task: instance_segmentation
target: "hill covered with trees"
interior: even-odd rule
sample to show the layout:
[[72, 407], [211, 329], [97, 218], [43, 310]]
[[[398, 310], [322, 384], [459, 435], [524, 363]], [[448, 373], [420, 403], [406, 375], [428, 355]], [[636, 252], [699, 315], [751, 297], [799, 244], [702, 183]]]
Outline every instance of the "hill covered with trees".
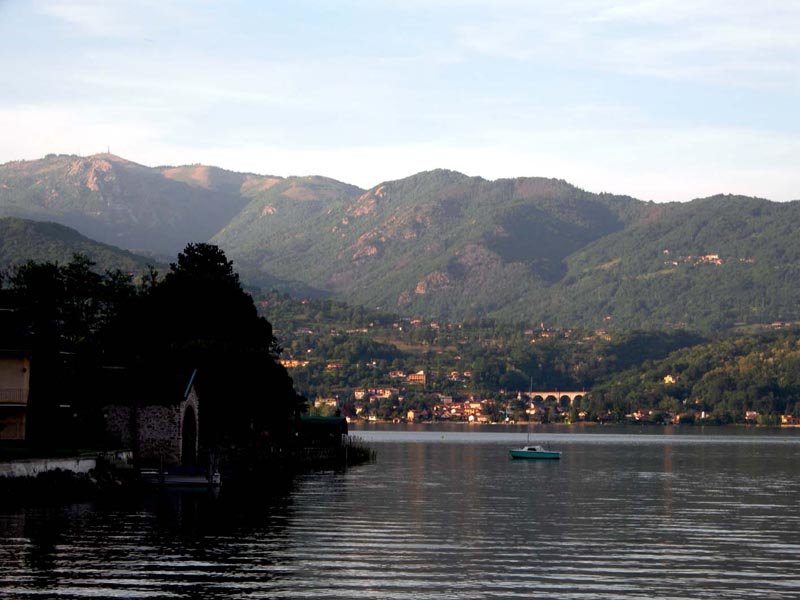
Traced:
[[[247, 285], [290, 292], [307, 297], [330, 298], [406, 316], [460, 320], [487, 317], [510, 323], [543, 323], [549, 327], [579, 327], [615, 330], [688, 328], [709, 332], [746, 325], [800, 320], [800, 243], [793, 234], [800, 226], [800, 202], [779, 203], [739, 196], [717, 196], [684, 203], [655, 204], [624, 196], [586, 191], [559, 180], [533, 177], [492, 181], [440, 169], [362, 189], [323, 177], [279, 177], [237, 173], [202, 165], [148, 168], [108, 154], [85, 157], [52, 155], [38, 161], [22, 161], [0, 165], [0, 214], [54, 221], [74, 227], [91, 238], [154, 255], [172, 254], [189, 242], [212, 240], [227, 251]], [[27, 248], [6, 251], [7, 261], [25, 261]]]
[[[663, 216], [599, 240], [568, 257], [566, 273], [535, 306], [545, 322], [574, 323], [611, 328], [694, 328], [711, 331], [749, 324], [800, 320], [800, 241], [793, 233], [800, 222], [800, 202], [775, 203], [760, 199], [737, 196], [718, 196], [667, 207]], [[503, 317], [526, 312], [527, 307], [524, 301], [504, 308]]]
[[795, 330], [750, 336], [739, 336], [678, 350], [659, 360], [649, 361], [609, 378], [593, 392], [593, 403], [614, 408], [621, 413], [643, 408], [654, 410], [647, 418], [658, 422], [660, 413], [686, 411], [691, 421], [723, 423], [741, 422], [750, 410], [760, 424], [778, 425], [781, 415], [800, 416], [800, 331]]
[[148, 271], [148, 266], [158, 264], [152, 259], [110, 245], [99, 243], [84, 236], [73, 229], [56, 223], [7, 217], [0, 219], [0, 269], [21, 265], [29, 261], [68, 263], [75, 254], [89, 256], [99, 270], [119, 271], [140, 276]]

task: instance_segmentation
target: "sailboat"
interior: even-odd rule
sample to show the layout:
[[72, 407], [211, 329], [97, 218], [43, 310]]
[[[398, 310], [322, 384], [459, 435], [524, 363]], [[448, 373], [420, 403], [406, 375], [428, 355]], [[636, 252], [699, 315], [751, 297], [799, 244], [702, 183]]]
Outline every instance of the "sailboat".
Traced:
[[542, 445], [530, 445], [530, 426], [528, 429], [528, 436], [526, 445], [520, 448], [510, 449], [510, 454], [512, 459], [561, 459], [561, 452], [559, 451], [546, 450]]
[[510, 449], [511, 458], [516, 459], [560, 459], [562, 453], [559, 451], [553, 451], [544, 449], [541, 445], [527, 445], [520, 448], [514, 449]]

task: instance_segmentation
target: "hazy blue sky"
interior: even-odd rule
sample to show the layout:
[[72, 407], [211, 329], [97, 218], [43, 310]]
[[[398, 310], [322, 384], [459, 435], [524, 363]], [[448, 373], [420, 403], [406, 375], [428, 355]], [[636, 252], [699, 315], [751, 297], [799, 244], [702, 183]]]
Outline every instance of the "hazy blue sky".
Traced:
[[592, 191], [609, 191], [655, 200], [685, 200], [720, 192], [756, 195], [778, 200], [800, 199], [800, 0], [667, 0], [619, 1], [603, 0], [424, 0], [175, 1], [0, 0], [0, 162], [41, 157], [48, 152], [90, 154], [106, 150], [147, 165], [201, 163], [266, 174], [322, 174], [365, 187], [439, 166], [489, 178], [524, 176], [559, 177]]

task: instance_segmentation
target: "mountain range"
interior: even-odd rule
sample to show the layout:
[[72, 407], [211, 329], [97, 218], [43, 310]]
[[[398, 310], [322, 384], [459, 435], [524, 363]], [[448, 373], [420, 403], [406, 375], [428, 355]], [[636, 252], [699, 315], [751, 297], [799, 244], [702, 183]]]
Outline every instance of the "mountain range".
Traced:
[[[324, 177], [282, 177], [232, 172], [205, 165], [146, 167], [107, 153], [88, 157], [50, 155], [41, 160], [0, 164], [0, 216], [57, 222], [95, 240], [157, 259], [170, 259], [190, 241], [210, 241], [223, 247], [246, 283], [338, 299], [402, 314], [453, 319], [485, 317], [559, 325], [622, 328], [689, 327], [714, 330], [741, 324], [800, 319], [800, 244], [795, 233], [800, 225], [800, 202], [776, 203], [757, 198], [723, 195], [681, 203], [652, 203], [625, 196], [584, 191], [561, 180], [533, 177], [491, 181], [446, 170], [429, 171], [364, 189]], [[20, 222], [0, 230], [5, 248], [12, 229], [21, 231]], [[0, 259], [8, 263], [25, 259], [7, 251]]]

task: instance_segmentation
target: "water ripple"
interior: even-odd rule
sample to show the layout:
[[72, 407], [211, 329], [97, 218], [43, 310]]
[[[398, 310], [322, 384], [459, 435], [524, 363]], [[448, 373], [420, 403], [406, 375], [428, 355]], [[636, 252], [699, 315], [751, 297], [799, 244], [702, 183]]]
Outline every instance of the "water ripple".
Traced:
[[800, 515], [795, 515], [800, 492], [797, 462], [791, 454], [762, 459], [778, 443], [733, 437], [704, 444], [698, 439], [682, 443], [647, 436], [646, 443], [616, 440], [563, 441], [564, 458], [555, 464], [513, 463], [496, 439], [470, 444], [435, 441], [394, 442], [391, 435], [375, 442], [380, 462], [344, 472], [300, 476], [285, 496], [242, 511], [238, 504], [191, 493], [156, 499], [144, 511], [82, 506], [0, 512], [0, 598], [239, 598], [419, 598], [423, 600], [497, 598], [641, 599], [666, 598], [796, 598], [800, 589], [799, 544]]

